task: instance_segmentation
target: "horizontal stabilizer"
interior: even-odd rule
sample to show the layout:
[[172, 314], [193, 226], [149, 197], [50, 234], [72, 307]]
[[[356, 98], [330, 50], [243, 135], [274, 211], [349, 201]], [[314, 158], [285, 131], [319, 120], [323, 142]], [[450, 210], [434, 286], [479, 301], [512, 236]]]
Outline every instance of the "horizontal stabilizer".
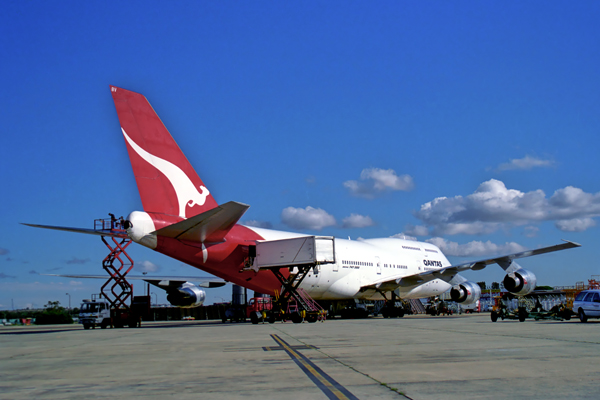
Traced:
[[46, 229], [65, 231], [79, 233], [95, 235], [104, 236], [109, 236], [123, 238], [127, 237], [126, 232], [122, 231], [121, 232], [112, 230], [99, 230], [79, 228], [66, 227], [54, 226], [43, 225], [22, 223], [22, 225]]
[[227, 234], [243, 215], [249, 207], [249, 205], [231, 201], [200, 214], [158, 230], [153, 233], [159, 236], [173, 238], [192, 242], [209, 243], [215, 243], [222, 242], [224, 238]]

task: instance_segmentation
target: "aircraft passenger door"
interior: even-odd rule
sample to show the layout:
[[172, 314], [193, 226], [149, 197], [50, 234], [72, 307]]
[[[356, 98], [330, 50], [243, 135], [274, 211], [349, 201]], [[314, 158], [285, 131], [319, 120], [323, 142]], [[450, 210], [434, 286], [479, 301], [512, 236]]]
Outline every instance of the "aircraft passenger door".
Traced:
[[375, 258], [376, 273], [379, 275], [381, 275], [381, 266], [380, 259], [377, 255]]

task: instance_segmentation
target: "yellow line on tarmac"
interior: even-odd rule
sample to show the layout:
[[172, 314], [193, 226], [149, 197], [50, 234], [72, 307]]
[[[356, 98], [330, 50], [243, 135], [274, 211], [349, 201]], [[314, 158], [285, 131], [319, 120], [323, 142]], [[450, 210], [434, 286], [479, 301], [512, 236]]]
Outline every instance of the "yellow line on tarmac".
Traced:
[[334, 397], [338, 399], [345, 400], [358, 399], [349, 392], [348, 391], [349, 396], [343, 393], [335, 385], [342, 386], [322, 371], [320, 369], [304, 356], [293, 349], [284, 341], [276, 335], [272, 334], [273, 339], [298, 363], [299, 363], [307, 375], [311, 376], [318, 380], [317, 386], [330, 398]]

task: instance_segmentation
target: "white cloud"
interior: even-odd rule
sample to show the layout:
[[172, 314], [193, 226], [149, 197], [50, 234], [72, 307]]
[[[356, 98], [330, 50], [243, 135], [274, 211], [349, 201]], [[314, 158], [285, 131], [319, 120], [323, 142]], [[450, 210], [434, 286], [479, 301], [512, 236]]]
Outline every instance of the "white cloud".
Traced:
[[66, 264], [79, 264], [81, 265], [90, 262], [90, 258], [82, 259], [76, 258], [78, 257], [73, 256], [70, 260], [66, 261]]
[[[498, 180], [492, 179], [482, 183], [474, 193], [465, 197], [461, 196], [456, 196], [452, 198], [440, 197], [422, 205], [420, 210], [415, 212], [415, 216], [421, 220], [425, 226], [432, 228], [434, 234], [439, 235], [468, 234], [487, 234], [507, 226], [518, 226], [541, 221], [553, 221], [592, 218], [600, 215], [600, 193], [596, 194], [585, 193], [581, 189], [570, 186], [556, 191], [549, 199], [541, 189], [525, 193], [514, 189], [507, 189], [504, 183]], [[556, 225], [560, 229], [568, 231], [575, 224], [562, 223]], [[578, 227], [586, 229], [592, 226], [589, 222], [579, 223]]]
[[247, 226], [260, 228], [271, 229], [273, 225], [269, 222], [265, 221], [251, 220], [247, 220], [249, 221], [244, 221], [242, 224]]
[[368, 227], [376, 225], [375, 224], [371, 217], [357, 214], [351, 214], [350, 216], [343, 219], [342, 222], [342, 228], [361, 228]]
[[596, 226], [595, 220], [588, 218], [574, 218], [576, 219], [564, 220], [558, 221], [555, 223], [556, 227], [562, 231], [569, 232], [579, 232], [587, 230], [588, 228]]
[[367, 198], [373, 198], [387, 191], [411, 191], [414, 187], [414, 182], [410, 175], [404, 175], [398, 176], [394, 170], [390, 169], [386, 170], [377, 168], [367, 168], [362, 171], [360, 177], [360, 181], [354, 180], [350, 180], [343, 183], [344, 187], [348, 188], [352, 195]]
[[539, 228], [534, 226], [528, 226], [524, 228], [524, 230], [523, 234], [527, 237], [536, 237], [539, 231]]
[[529, 170], [533, 168], [540, 167], [550, 167], [554, 165], [554, 162], [550, 160], [545, 160], [533, 157], [527, 155], [523, 158], [519, 159], [511, 159], [509, 162], [499, 165], [497, 169], [498, 171], [515, 170]]
[[[422, 225], [416, 225], [408, 224], [405, 228], [406, 235], [407, 234], [413, 236], [425, 236], [429, 235], [429, 231], [427, 227]], [[399, 234], [404, 236], [404, 233]], [[391, 237], [397, 237], [395, 236], [397, 235], [393, 236]]]
[[484, 242], [478, 241], [474, 241], [464, 244], [460, 244], [438, 237], [437, 237], [426, 240], [426, 242], [436, 245], [446, 256], [473, 257], [482, 256], [508, 254], [526, 250], [526, 248], [514, 242], [508, 242], [502, 245], [495, 244], [490, 241]]
[[397, 238], [407, 240], [411, 240], [416, 241], [417, 239], [418, 238], [408, 235], [407, 235], [404, 233], [400, 233], [390, 236], [392, 238]]
[[322, 209], [316, 209], [309, 206], [304, 209], [300, 208], [288, 207], [283, 210], [281, 214], [281, 219], [283, 223], [292, 228], [303, 230], [320, 230], [328, 226], [332, 226], [336, 224], [335, 218]]
[[139, 263], [135, 264], [134, 268], [139, 271], [142, 272], [156, 272], [159, 270], [159, 266], [151, 262], [146, 260]]

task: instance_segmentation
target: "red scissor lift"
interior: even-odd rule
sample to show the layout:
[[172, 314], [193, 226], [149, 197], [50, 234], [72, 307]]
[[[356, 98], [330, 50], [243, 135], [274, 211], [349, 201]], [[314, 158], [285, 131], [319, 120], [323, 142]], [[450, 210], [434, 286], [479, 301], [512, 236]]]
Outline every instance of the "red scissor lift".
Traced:
[[107, 234], [101, 236], [103, 242], [110, 251], [103, 261], [103, 267], [110, 277], [101, 288], [101, 294], [111, 305], [111, 327], [122, 327], [126, 325], [133, 327], [140, 326], [141, 316], [140, 310], [144, 307], [139, 307], [140, 299], [144, 304], [147, 296], [133, 297], [133, 285], [127, 281], [126, 276], [133, 268], [134, 262], [125, 250], [131, 243], [131, 239], [127, 236], [126, 227], [127, 222], [121, 216], [118, 220], [111, 214], [111, 218], [105, 219], [98, 219], [94, 221], [94, 231]]

